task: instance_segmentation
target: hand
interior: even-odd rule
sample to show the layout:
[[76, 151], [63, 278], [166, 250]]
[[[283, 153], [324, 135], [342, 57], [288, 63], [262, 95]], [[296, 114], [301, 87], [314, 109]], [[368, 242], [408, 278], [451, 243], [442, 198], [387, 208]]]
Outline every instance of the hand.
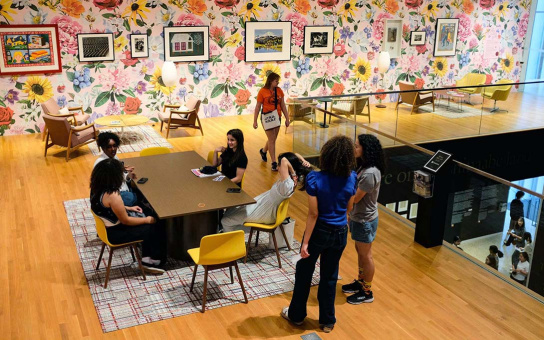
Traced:
[[300, 254], [301, 256], [301, 258], [307, 258], [311, 255], [308, 252], [308, 245], [307, 243], [303, 243]]
[[216, 152], [220, 152], [222, 153], [227, 149], [223, 146], [221, 146], [215, 149]]
[[288, 127], [289, 127], [290, 123], [290, 121], [288, 120], [285, 121], [285, 126]]
[[156, 219], [152, 216], [145, 217], [148, 219], [148, 224], [152, 224], [156, 223]]
[[303, 161], [302, 159], [302, 166], [305, 167], [311, 167], [311, 165], [308, 161], [304, 159]]
[[137, 175], [133, 172], [129, 172], [128, 175], [128, 176], [131, 180], [135, 180], [137, 179]]
[[256, 129], [258, 128], [258, 123], [255, 121], [253, 124], [253, 128]]
[[135, 169], [133, 166], [126, 166], [124, 167], [125, 171], [130, 173], [131, 172]]
[[141, 207], [137, 206], [130, 207], [133, 209], [131, 210], [139, 213], [142, 213], [143, 211]]

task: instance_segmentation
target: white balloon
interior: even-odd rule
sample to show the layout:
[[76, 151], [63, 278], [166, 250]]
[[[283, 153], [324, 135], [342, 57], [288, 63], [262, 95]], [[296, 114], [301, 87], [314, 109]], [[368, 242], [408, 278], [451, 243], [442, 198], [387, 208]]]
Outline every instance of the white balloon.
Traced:
[[162, 67], [162, 78], [164, 85], [170, 87], [176, 85], [178, 79], [176, 66], [175, 65], [172, 61], [165, 61]]

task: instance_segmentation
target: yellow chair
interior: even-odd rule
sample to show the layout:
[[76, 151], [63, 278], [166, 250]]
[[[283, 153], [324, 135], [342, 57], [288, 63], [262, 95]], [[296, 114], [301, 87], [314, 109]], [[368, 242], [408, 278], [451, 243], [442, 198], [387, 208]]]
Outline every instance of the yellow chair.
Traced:
[[101, 250], [97, 263], [96, 270], [99, 269], [103, 254], [106, 244], [109, 248], [109, 256], [105, 279], [104, 288], [107, 288], [111, 266], [112, 258], [114, 250], [125, 247], [130, 247], [133, 259], [134, 261], [134, 253], [136, 253], [138, 264], [143, 276], [143, 279], [146, 280], [145, 273], [142, 264], [140, 255], [136, 246], [137, 244], [142, 242], [142, 240], [135, 241], [121, 244], [113, 244], [109, 242], [107, 234], [105, 225], [101, 218], [97, 216], [91, 211], [95, 220], [96, 228], [97, 233], [103, 244]]
[[[512, 85], [505, 85], [501, 86], [487, 87], [482, 90], [482, 97], [494, 100], [494, 107], [489, 111], [494, 112], [502, 110], [508, 112], [507, 110], [498, 108], [496, 105], [497, 101], [505, 101], [508, 99], [510, 91], [511, 91]], [[513, 81], [506, 79], [501, 79], [495, 84], [511, 84]], [[483, 110], [483, 103], [482, 101], [482, 112]]]
[[169, 148], [165, 147], [149, 147], [151, 148], [147, 148], [140, 151], [140, 157], [156, 155], [165, 154], [167, 154], [171, 152]]
[[[486, 75], [477, 73], [469, 73], [455, 83], [456, 87], [484, 85], [486, 81]], [[470, 96], [473, 94], [480, 93], [481, 89], [480, 87], [476, 87], [472, 88], [457, 89], [458, 93], [459, 92], [468, 94], [469, 98], [467, 104], [472, 105], [470, 102]]]
[[245, 176], [247, 170], [247, 168], [245, 172], [244, 170], [244, 173], [240, 183], [240, 188], [243, 189]]
[[292, 249], [289, 243], [284, 229], [282, 223], [286, 219], [290, 199], [289, 198], [281, 202], [279, 206], [277, 211], [277, 215], [275, 223], [270, 225], [257, 223], [247, 222], [243, 225], [251, 228], [247, 245], [247, 250], [244, 262], [245, 264], [247, 261], [247, 254], [249, 250], [254, 229], [257, 231], [256, 237], [255, 246], [256, 248], [258, 246], [259, 234], [260, 231], [271, 233], [274, 244], [278, 262], [280, 268], [282, 268], [281, 263], [280, 256], [275, 235], [275, 229], [279, 226], [289, 250], [293, 250]]
[[204, 286], [201, 312], [204, 313], [205, 309], [207, 290], [208, 271], [218, 269], [229, 267], [231, 279], [231, 283], [234, 283], [232, 267], [235, 267], [240, 285], [247, 305], [248, 300], [237, 263], [237, 260], [245, 256], [246, 252], [244, 237], [244, 232], [241, 230], [236, 231], [212, 235], [208, 235], [202, 238], [200, 244], [200, 248], [189, 249], [188, 252], [195, 264], [190, 289], [192, 292], [197, 271], [198, 265], [202, 265], [205, 271], [204, 276]]
[[[212, 150], [213, 151], [209, 151], [207, 158], [207, 161], [211, 164], [213, 165], [213, 159], [214, 151]], [[220, 165], [217, 167], [218, 171], [221, 171], [221, 167]], [[219, 158], [219, 155], [218, 156]]]

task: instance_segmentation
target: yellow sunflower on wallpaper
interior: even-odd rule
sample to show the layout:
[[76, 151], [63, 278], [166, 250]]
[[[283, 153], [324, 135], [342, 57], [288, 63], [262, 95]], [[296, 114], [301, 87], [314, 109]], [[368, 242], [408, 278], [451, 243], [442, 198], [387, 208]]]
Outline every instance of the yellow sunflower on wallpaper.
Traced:
[[447, 71], [449, 66], [447, 62], [447, 59], [443, 57], [439, 57], [434, 60], [433, 66], [434, 72], [437, 76], [442, 77], [446, 74]]
[[428, 17], [436, 17], [438, 9], [438, 3], [436, 0], [429, 3], [423, 7], [423, 14], [427, 16]]
[[16, 11], [11, 8], [12, 2], [11, 0], [0, 0], [0, 16], [4, 16], [3, 17], [8, 20], [13, 20], [13, 19], [10, 14], [16, 14]]
[[151, 78], [150, 83], [154, 88], [155, 91], [159, 91], [165, 94], [166, 95], [170, 95], [175, 89], [175, 85], [170, 87], [166, 86], [163, 81], [162, 78], [162, 71], [160, 67], [157, 67], [154, 72]]
[[501, 17], [505, 17], [508, 11], [508, 2], [506, 1], [504, 1], [498, 5], [495, 12], [496, 16]]
[[149, 12], [149, 9], [146, 8], [146, 0], [136, 0], [127, 6], [122, 14], [123, 17], [128, 16], [130, 21], [131, 19], [136, 26], [136, 20], [140, 18], [141, 19], [145, 19], [147, 18], [145, 14], [145, 12]]
[[36, 100], [37, 102], [42, 103], [48, 100], [54, 96], [53, 89], [50, 81], [47, 78], [38, 76], [30, 76], [25, 83], [23, 87], [23, 92], [28, 93], [28, 100]]
[[267, 78], [268, 75], [273, 72], [279, 75], [281, 75], [281, 71], [277, 63], [271, 63], [269, 62], [264, 64], [259, 75], [263, 82], [265, 82]]
[[355, 77], [359, 79], [363, 82], [366, 82], [369, 78], [371, 74], [372, 70], [371, 71], [371, 66], [368, 60], [359, 58], [357, 58], [354, 69]]
[[244, 5], [242, 7], [238, 13], [244, 16], [246, 21], [250, 21], [250, 20], [252, 16], [256, 18], [260, 17], [259, 16], [259, 12], [262, 10], [259, 6], [261, 0], [253, 0], [249, 1]]
[[501, 64], [501, 66], [504, 71], [504, 72], [509, 73], [511, 72], [514, 66], [514, 59], [512, 55], [508, 53], [507, 53], [505, 58], [502, 58], [500, 62]]
[[347, 0], [339, 9], [338, 14], [343, 16], [343, 18], [347, 20], [348, 15], [349, 16], [353, 17], [355, 16], [356, 6], [356, 0]]

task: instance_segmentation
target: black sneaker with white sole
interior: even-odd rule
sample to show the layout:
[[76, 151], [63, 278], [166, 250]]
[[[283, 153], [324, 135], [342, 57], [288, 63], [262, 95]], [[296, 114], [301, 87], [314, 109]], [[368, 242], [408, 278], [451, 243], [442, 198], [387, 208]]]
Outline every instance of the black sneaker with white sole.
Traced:
[[373, 296], [372, 291], [366, 291], [362, 290], [348, 297], [347, 298], [347, 302], [351, 304], [371, 303], [374, 299]]
[[355, 279], [352, 283], [344, 285], [342, 285], [342, 292], [347, 293], [356, 293], [362, 290], [363, 288], [363, 287], [360, 281], [356, 280]]
[[262, 147], [259, 151], [261, 157], [263, 162], [267, 162], [267, 153], [263, 151]]

